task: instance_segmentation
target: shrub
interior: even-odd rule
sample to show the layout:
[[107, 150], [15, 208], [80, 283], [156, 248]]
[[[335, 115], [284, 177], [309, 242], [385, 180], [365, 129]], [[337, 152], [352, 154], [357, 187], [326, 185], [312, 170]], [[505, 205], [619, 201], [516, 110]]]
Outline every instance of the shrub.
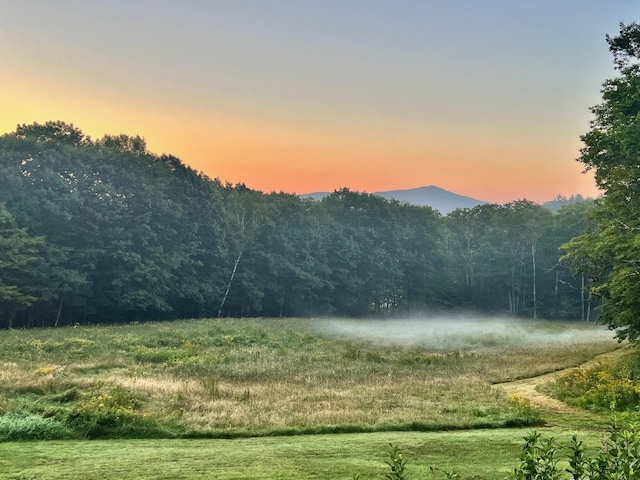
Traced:
[[123, 438], [147, 438], [168, 435], [155, 421], [145, 416], [139, 411], [143, 403], [141, 399], [122, 388], [116, 387], [107, 392], [91, 391], [86, 394], [70, 408], [62, 408], [53, 410], [50, 414], [66, 425], [79, 436], [90, 438], [118, 437]]
[[391, 449], [390, 456], [389, 460], [386, 462], [390, 469], [390, 472], [385, 475], [385, 478], [389, 480], [405, 480], [409, 477], [406, 476], [406, 459], [399, 449], [398, 445], [390, 445]]
[[570, 476], [563, 475], [558, 471], [555, 458], [556, 448], [553, 438], [544, 439], [538, 434], [534, 432], [525, 437], [525, 444], [520, 460], [520, 465], [514, 469], [513, 478], [517, 480], [556, 480], [568, 478], [575, 480], [632, 480], [640, 477], [640, 437], [633, 426], [623, 430], [614, 422], [609, 432], [609, 437], [604, 440], [601, 451], [593, 458], [588, 458], [585, 454], [582, 444], [575, 435], [572, 437], [571, 448], [568, 458], [569, 467], [566, 471]]
[[583, 408], [598, 410], [611, 410], [616, 411], [635, 410], [640, 401], [640, 385], [627, 379], [627, 368], [621, 365], [599, 364], [588, 368], [574, 370], [559, 378], [551, 388], [552, 392], [555, 396], [569, 404]]
[[510, 394], [509, 401], [510, 410], [515, 418], [513, 423], [525, 425], [532, 425], [540, 422], [540, 416], [533, 408], [528, 398], [524, 397], [520, 393]]
[[524, 437], [525, 443], [522, 454], [520, 456], [520, 465], [514, 469], [513, 479], [518, 480], [558, 480], [561, 478], [557, 466], [557, 462], [555, 457], [556, 451], [555, 443], [553, 438], [542, 439], [540, 434], [535, 431]]

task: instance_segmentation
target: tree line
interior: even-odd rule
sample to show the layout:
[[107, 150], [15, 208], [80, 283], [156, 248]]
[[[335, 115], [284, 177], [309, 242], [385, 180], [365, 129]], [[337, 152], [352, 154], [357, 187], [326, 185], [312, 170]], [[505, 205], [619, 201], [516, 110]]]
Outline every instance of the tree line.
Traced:
[[501, 205], [491, 204], [457, 210], [444, 217], [434, 210], [341, 188], [319, 202], [283, 193], [264, 193], [239, 185], [224, 184], [193, 170], [172, 155], [156, 155], [147, 150], [144, 138], [113, 134], [94, 141], [73, 125], [59, 121], [21, 126], [0, 138], [0, 327], [8, 328], [219, 316], [352, 316], [385, 315], [421, 310], [463, 308], [486, 312], [502, 312], [525, 317], [586, 318], [591, 315], [585, 278], [572, 274], [560, 260], [560, 246], [590, 228], [584, 219], [594, 202], [584, 201], [565, 206], [554, 215], [548, 208], [523, 200]]

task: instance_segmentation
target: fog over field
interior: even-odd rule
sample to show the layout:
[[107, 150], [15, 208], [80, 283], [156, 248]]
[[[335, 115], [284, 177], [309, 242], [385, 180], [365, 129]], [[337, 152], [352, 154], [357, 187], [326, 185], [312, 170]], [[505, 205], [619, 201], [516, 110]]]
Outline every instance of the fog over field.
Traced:
[[601, 325], [583, 322], [558, 322], [520, 319], [505, 317], [484, 317], [477, 315], [440, 315], [421, 318], [412, 318], [381, 320], [328, 319], [316, 323], [316, 328], [323, 334], [334, 335], [360, 341], [368, 341], [382, 345], [405, 345], [433, 349], [460, 349], [471, 350], [501, 346], [522, 346], [584, 343], [605, 341], [614, 337], [614, 332]]

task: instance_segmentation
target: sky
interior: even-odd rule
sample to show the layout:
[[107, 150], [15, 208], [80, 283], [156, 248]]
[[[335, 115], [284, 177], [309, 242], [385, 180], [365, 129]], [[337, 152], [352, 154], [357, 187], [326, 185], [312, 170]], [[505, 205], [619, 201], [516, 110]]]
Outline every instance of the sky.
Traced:
[[605, 35], [619, 33], [619, 23], [639, 20], [640, 4], [637, 0], [75, 0], [0, 0], [0, 133], [13, 132], [18, 124], [59, 120], [74, 124], [93, 138], [123, 133], [145, 137], [150, 152], [171, 154], [210, 177], [268, 192], [308, 193], [348, 188], [369, 193], [433, 185], [486, 201], [501, 203], [522, 199], [544, 202], [560, 195], [598, 196], [592, 177], [576, 159], [592, 116], [588, 107], [599, 104], [601, 83], [615, 74]]

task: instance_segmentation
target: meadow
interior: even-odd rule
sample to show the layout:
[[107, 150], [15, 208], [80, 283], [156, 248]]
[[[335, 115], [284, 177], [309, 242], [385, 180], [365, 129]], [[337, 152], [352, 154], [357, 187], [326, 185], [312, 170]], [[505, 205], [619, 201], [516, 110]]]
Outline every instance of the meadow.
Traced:
[[[508, 396], [493, 384], [528, 377], [582, 364], [596, 355], [620, 347], [604, 327], [584, 323], [455, 318], [367, 321], [316, 319], [214, 319], [106, 326], [0, 331], [0, 441], [0, 478], [335, 478], [351, 478], [351, 474], [372, 472], [384, 465], [384, 449], [390, 442], [405, 445], [420, 472], [430, 458], [442, 465], [472, 466], [474, 454], [485, 467], [474, 467], [476, 478], [497, 478], [491, 465], [515, 461], [523, 434], [552, 420], [557, 429], [579, 429], [596, 434], [607, 423], [604, 416], [566, 417], [534, 409], [522, 398]], [[470, 448], [463, 458], [453, 452]], [[128, 477], [117, 473], [119, 468], [126, 468]], [[492, 439], [491, 454], [486, 439]]]

